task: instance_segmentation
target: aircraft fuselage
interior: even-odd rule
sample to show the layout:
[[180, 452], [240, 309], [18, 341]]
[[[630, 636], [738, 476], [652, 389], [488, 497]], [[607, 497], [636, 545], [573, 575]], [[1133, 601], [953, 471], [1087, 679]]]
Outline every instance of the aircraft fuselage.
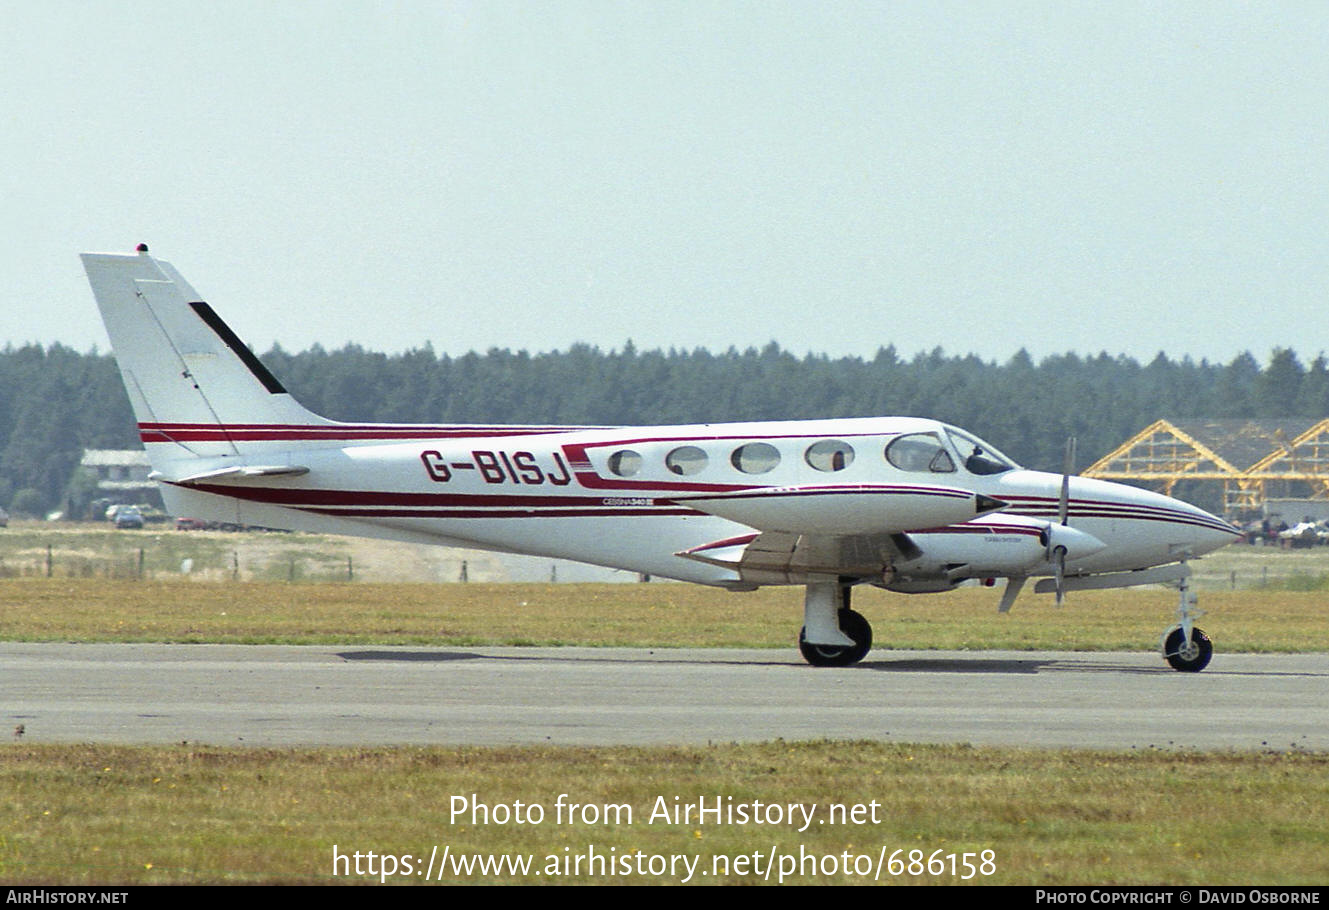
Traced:
[[[466, 545], [576, 560], [705, 584], [737, 585], [749, 580], [741, 569], [678, 555], [699, 546], [761, 532], [868, 539], [906, 533], [923, 552], [912, 559], [887, 547], [874, 565], [826, 566], [827, 573], [881, 579], [891, 570], [903, 591], [930, 578], [949, 586], [963, 578], [1049, 573], [1040, 533], [1057, 520], [1062, 475], [1021, 469], [1000, 458], [974, 474], [960, 445], [984, 444], [940, 422], [915, 418], [866, 418], [849, 420], [747, 423], [644, 428], [460, 427], [331, 424], [324, 426], [144, 426], [147, 447], [193, 453], [178, 471], [160, 470], [173, 513], [291, 529], [373, 531], [375, 536]], [[1068, 553], [1068, 573], [1137, 569], [1201, 555], [1234, 540], [1232, 526], [1194, 506], [1134, 487], [1071, 477], [1066, 525], [1103, 544]], [[272, 460], [275, 448], [309, 471], [300, 476], [178, 480]], [[902, 440], [937, 448], [928, 459], [895, 455]], [[757, 577], [758, 583], [803, 583], [807, 573]], [[979, 515], [974, 501], [981, 495], [1003, 504]]]

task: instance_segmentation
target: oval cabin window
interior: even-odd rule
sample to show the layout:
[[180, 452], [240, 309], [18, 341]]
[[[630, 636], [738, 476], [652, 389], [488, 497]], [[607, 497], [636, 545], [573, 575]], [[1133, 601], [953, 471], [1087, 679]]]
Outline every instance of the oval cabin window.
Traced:
[[743, 445], [736, 449], [731, 456], [731, 462], [735, 468], [744, 473], [751, 474], [765, 473], [775, 468], [780, 462], [780, 454], [774, 446], [761, 442], [756, 442]]
[[838, 440], [822, 440], [810, 446], [805, 453], [805, 460], [810, 466], [819, 471], [826, 472], [834, 472], [842, 470], [852, 464], [855, 455], [854, 450], [848, 443]]
[[707, 466], [708, 458], [703, 450], [695, 446], [683, 446], [673, 450], [666, 456], [665, 463], [667, 468], [674, 474], [687, 476], [697, 474]]

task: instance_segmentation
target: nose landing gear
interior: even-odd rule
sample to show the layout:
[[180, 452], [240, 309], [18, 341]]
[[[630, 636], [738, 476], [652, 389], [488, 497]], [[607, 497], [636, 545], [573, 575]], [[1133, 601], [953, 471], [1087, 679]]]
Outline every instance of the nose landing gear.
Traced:
[[1165, 631], [1161, 641], [1161, 651], [1164, 658], [1174, 669], [1183, 672], [1200, 672], [1209, 664], [1213, 653], [1213, 646], [1207, 635], [1200, 629], [1194, 626], [1194, 620], [1205, 614], [1198, 608], [1196, 596], [1189, 585], [1190, 571], [1184, 560], [1181, 566], [1186, 570], [1178, 582], [1180, 593], [1177, 615], [1179, 622]]
[[1176, 627], [1165, 638], [1163, 646], [1163, 654], [1168, 663], [1176, 670], [1184, 672], [1199, 672], [1207, 666], [1212, 657], [1213, 649], [1211, 641], [1203, 631], [1194, 627], [1189, 641], [1185, 638], [1181, 629]]

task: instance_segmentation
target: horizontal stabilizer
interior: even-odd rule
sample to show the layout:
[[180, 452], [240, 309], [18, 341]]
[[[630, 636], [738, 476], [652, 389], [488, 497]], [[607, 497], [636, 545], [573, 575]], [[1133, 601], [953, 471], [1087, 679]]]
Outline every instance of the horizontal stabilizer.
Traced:
[[[309, 467], [294, 465], [282, 465], [280, 466], [234, 466], [190, 475], [170, 482], [186, 486], [203, 483], [218, 484], [247, 482], [256, 478], [295, 477], [302, 476], [309, 473]], [[152, 479], [167, 480], [163, 477], [157, 476]]]

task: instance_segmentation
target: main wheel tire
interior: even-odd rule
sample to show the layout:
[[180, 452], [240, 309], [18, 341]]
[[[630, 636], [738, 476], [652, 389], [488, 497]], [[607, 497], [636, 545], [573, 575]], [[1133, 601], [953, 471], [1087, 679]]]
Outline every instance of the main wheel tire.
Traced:
[[1184, 672], [1200, 672], [1209, 664], [1213, 653], [1213, 646], [1207, 635], [1198, 628], [1194, 628], [1189, 648], [1184, 647], [1184, 637], [1181, 628], [1176, 628], [1168, 635], [1164, 648], [1165, 659], [1174, 669]]
[[821, 645], [809, 643], [805, 640], [805, 630], [800, 630], [799, 648], [808, 664], [819, 667], [846, 667], [857, 663], [863, 659], [872, 647], [872, 634], [870, 624], [862, 615], [851, 609], [841, 609], [837, 615], [841, 631], [855, 642], [850, 646]]

